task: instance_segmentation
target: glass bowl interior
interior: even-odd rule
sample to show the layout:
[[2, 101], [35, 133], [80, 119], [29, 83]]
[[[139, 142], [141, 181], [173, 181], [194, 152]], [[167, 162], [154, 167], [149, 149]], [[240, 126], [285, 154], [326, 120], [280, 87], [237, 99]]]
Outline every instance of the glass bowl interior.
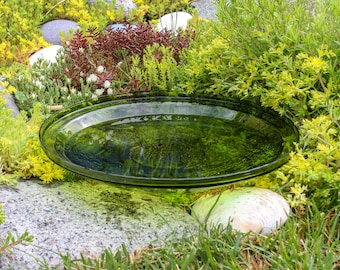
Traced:
[[241, 181], [267, 173], [281, 166], [288, 161], [289, 155], [298, 139], [298, 131], [292, 122], [269, 109], [261, 107], [249, 102], [203, 98], [175, 97], [128, 97], [114, 99], [106, 97], [83, 102], [58, 112], [45, 121], [41, 127], [39, 135], [43, 148], [50, 159], [67, 170], [95, 179], [119, 184], [148, 187], [183, 188], [212, 187]]

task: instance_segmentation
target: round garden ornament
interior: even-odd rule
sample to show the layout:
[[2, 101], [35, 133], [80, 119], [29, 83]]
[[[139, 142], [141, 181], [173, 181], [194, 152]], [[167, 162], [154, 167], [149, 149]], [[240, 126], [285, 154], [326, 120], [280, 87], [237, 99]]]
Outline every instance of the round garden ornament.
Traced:
[[198, 188], [224, 185], [244, 180], [267, 173], [279, 167], [288, 161], [290, 152], [298, 138], [297, 130], [291, 121], [268, 109], [243, 101], [221, 100], [204, 98], [139, 96], [141, 97], [102, 98], [86, 101], [65, 109], [53, 115], [42, 124], [40, 131], [40, 138], [43, 148], [50, 159], [66, 169], [91, 178], [114, 183], [144, 187], [183, 188]]

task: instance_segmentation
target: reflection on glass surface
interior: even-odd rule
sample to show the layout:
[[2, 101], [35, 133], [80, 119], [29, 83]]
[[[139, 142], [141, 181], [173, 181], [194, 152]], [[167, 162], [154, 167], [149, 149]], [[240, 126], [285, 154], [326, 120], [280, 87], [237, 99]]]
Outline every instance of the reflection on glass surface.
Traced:
[[144, 97], [112, 100], [108, 98], [92, 102], [91, 106], [79, 104], [54, 115], [43, 124], [40, 131], [41, 142], [49, 157], [58, 164], [70, 170], [95, 179], [131, 185], [163, 187], [197, 187], [219, 185], [243, 180], [266, 173], [284, 164], [288, 159], [288, 153], [292, 150], [293, 144], [298, 138], [298, 134], [293, 124], [287, 119], [281, 117], [269, 110], [245, 103], [207, 99], [172, 97]]

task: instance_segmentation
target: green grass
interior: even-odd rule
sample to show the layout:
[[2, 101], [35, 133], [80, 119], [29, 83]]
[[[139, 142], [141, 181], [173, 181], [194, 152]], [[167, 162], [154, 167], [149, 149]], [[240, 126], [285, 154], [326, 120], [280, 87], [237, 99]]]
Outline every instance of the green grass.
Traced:
[[[197, 235], [193, 235], [177, 240], [170, 240], [162, 247], [149, 246], [129, 253], [124, 243], [120, 249], [114, 252], [108, 249], [97, 259], [90, 259], [80, 255], [78, 259], [71, 259], [69, 255], [61, 255], [64, 263], [63, 267], [68, 270], [79, 269], [170, 269], [301, 269], [340, 269], [340, 207], [336, 207], [325, 213], [319, 211], [315, 204], [303, 209], [295, 209], [291, 216], [281, 229], [267, 236], [250, 233], [244, 234], [237, 232], [233, 232], [230, 226], [226, 228], [215, 228], [208, 233], [202, 229]], [[53, 269], [46, 265], [43, 269]]]
[[[310, 207], [295, 209], [285, 224], [280, 229], [273, 233], [265, 236], [252, 233], [243, 234], [232, 230], [230, 226], [226, 228], [214, 228], [208, 233], [202, 228], [197, 234], [184, 237], [176, 240], [169, 238], [162, 247], [152, 245], [130, 252], [123, 243], [119, 250], [114, 251], [107, 249], [96, 259], [86, 257], [81, 253], [77, 259], [71, 259], [70, 254], [59, 254], [63, 263], [56, 268], [49, 266], [47, 260], [40, 258], [41, 269], [50, 270], [59, 269], [74, 270], [133, 269], [269, 269], [340, 269], [340, 206], [331, 209], [326, 213], [319, 211], [314, 203]], [[32, 240], [30, 235], [26, 233], [27, 235], [16, 238], [9, 234], [8, 238], [0, 244], [0, 254], [7, 249], [20, 249], [21, 244], [29, 245]]]

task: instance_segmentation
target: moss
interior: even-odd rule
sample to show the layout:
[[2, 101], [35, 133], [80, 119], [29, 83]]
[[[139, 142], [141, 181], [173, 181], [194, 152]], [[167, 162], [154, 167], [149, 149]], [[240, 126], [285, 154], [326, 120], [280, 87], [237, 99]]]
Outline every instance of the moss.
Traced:
[[107, 215], [107, 222], [111, 221], [112, 217], [128, 216], [133, 218], [138, 219], [140, 215], [138, 211], [141, 205], [141, 203], [132, 200], [132, 193], [125, 191], [113, 191], [105, 190], [100, 193], [99, 196], [100, 201], [105, 202], [105, 207]]

